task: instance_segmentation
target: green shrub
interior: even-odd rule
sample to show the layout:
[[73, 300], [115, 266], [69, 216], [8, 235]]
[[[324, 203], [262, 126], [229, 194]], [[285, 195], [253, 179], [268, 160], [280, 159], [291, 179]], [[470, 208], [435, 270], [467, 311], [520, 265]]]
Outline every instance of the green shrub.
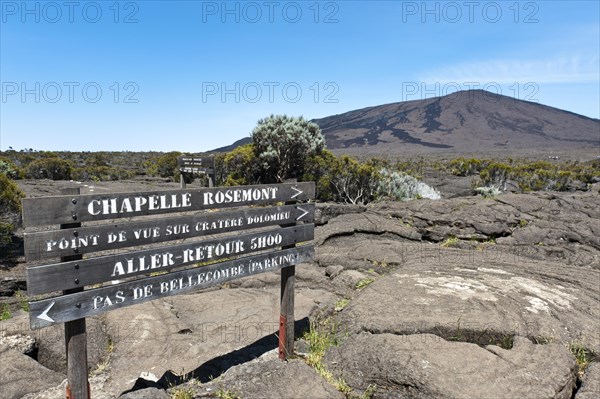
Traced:
[[[532, 191], [552, 190], [559, 191], [564, 191], [568, 189], [569, 183], [573, 178], [573, 173], [566, 170], [561, 170], [552, 166], [550, 169], [531, 169], [533, 168], [532, 164], [525, 164], [513, 169], [511, 173], [510, 178], [516, 182], [521, 190], [525, 192]], [[543, 164], [536, 163], [540, 166], [543, 166]]]
[[[397, 161], [393, 169], [397, 171], [413, 176], [417, 178], [422, 178], [424, 174], [424, 170], [426, 165], [425, 160], [420, 156], [417, 161], [409, 160], [411, 161]], [[384, 164], [378, 169], [392, 169], [389, 165]]]
[[11, 223], [7, 223], [3, 221], [0, 221], [0, 248], [11, 243], [12, 241], [12, 236], [13, 232], [15, 229], [14, 225]]
[[175, 151], [164, 154], [160, 157], [154, 162], [150, 161], [147, 165], [147, 173], [152, 176], [159, 176], [165, 178], [169, 177], [173, 177], [177, 178], [180, 174], [179, 169], [177, 163], [177, 158], [182, 155], [180, 152]]
[[71, 180], [72, 167], [71, 163], [58, 157], [49, 157], [37, 159], [27, 165], [26, 177], [32, 179]]
[[331, 173], [337, 160], [333, 153], [325, 149], [320, 154], [316, 154], [308, 158], [307, 161], [304, 174], [301, 179], [304, 181], [314, 181], [316, 186], [316, 198], [321, 201], [334, 201], [334, 193], [332, 188]]
[[503, 190], [510, 175], [511, 171], [511, 166], [503, 163], [497, 162], [493, 162], [486, 166], [480, 173], [480, 177], [483, 185], [486, 186], [491, 186], [499, 188]]
[[21, 178], [19, 168], [10, 160], [6, 158], [2, 157], [0, 157], [0, 174], [6, 175], [9, 179], [17, 179]]
[[483, 169], [489, 164], [489, 161], [484, 161], [474, 158], [466, 159], [468, 158], [460, 157], [451, 161], [449, 165], [451, 173], [457, 176], [470, 176], [480, 174]]
[[4, 214], [9, 213], [20, 214], [21, 210], [21, 199], [25, 196], [18, 186], [4, 174], [0, 174], [0, 213]]
[[557, 165], [546, 161], [533, 161], [531, 162], [527, 162], [519, 166], [518, 169], [522, 171], [533, 172], [537, 171], [538, 170], [553, 171], [557, 169]]
[[257, 160], [254, 153], [254, 148], [252, 144], [248, 144], [238, 147], [215, 160], [215, 166], [219, 174], [216, 179], [219, 185], [233, 186], [240, 185], [248, 185], [257, 183], [257, 177], [258, 173], [257, 166]]
[[305, 171], [307, 161], [311, 156], [321, 153], [325, 146], [325, 140], [318, 125], [308, 121], [302, 117], [289, 117], [285, 115], [272, 115], [266, 118], [259, 120], [257, 126], [252, 130], [253, 149], [258, 162], [258, 166], [262, 183], [279, 183], [292, 178], [301, 178]]
[[12, 316], [9, 305], [7, 304], [2, 304], [2, 306], [0, 308], [0, 321], [4, 321], [10, 319]]
[[346, 155], [335, 159], [331, 166], [329, 173], [329, 177], [334, 201], [355, 204], [361, 203], [365, 204], [374, 200], [376, 196], [380, 175], [378, 170], [373, 166], [366, 163], [362, 163], [351, 157]]
[[4, 174], [0, 174], [0, 248], [12, 243], [12, 236], [17, 224], [19, 223], [21, 210], [21, 199], [25, 196], [18, 186]]
[[589, 161], [583, 164], [575, 164], [569, 169], [572, 173], [574, 178], [583, 182], [587, 184], [591, 184], [600, 181], [600, 159], [594, 159], [596, 160]]

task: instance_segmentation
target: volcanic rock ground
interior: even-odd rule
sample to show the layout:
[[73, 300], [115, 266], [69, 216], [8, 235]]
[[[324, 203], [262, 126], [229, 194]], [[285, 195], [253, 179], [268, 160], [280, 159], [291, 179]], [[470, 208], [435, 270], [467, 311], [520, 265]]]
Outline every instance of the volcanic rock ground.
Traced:
[[[588, 399], [600, 396], [600, 372], [594, 360], [581, 377], [569, 346], [575, 343], [596, 354], [600, 353], [600, 197], [597, 185], [587, 192], [506, 194], [490, 199], [465, 195], [436, 201], [386, 202], [363, 206], [318, 204], [314, 263], [298, 265], [296, 281], [296, 329], [299, 334], [307, 329], [310, 321], [330, 318], [343, 336], [341, 344], [328, 350], [324, 362], [335, 378], [343, 378], [357, 396], [367, 392], [374, 398], [563, 398]], [[167, 398], [178, 389], [189, 389], [195, 398], [215, 397], [218, 392], [232, 392], [244, 398], [341, 398], [345, 397], [299, 357], [283, 364], [276, 358], [279, 282], [279, 274], [273, 273], [236, 280], [231, 284], [195, 294], [176, 296], [118, 310], [88, 320], [88, 343], [93, 398]], [[0, 324], [0, 397], [5, 398], [63, 398], [65, 390], [65, 365], [62, 326], [34, 331], [28, 330], [28, 314], [17, 310], [12, 318]], [[3, 293], [23, 286], [24, 267], [20, 259], [3, 267]], [[91, 190], [130, 191], [177, 184], [148, 181], [111, 186], [100, 183]], [[53, 182], [23, 183], [30, 196], [58, 193]], [[346, 307], [338, 306], [341, 298], [349, 299]], [[367, 287], [362, 287], [367, 278], [374, 280]], [[13, 296], [5, 298], [10, 303], [17, 301]]]

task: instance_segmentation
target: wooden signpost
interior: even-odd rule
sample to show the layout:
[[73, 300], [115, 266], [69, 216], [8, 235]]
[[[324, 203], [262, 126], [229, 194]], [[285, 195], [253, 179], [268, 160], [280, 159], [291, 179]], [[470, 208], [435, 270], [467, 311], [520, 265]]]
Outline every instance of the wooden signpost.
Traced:
[[208, 178], [209, 187], [213, 187], [215, 179], [215, 173], [214, 156], [197, 157], [187, 156], [181, 156], [177, 158], [177, 162], [181, 175], [181, 189], [186, 188], [185, 178], [184, 175], [186, 174], [199, 173], [206, 174]]
[[[29, 303], [31, 329], [37, 329], [65, 322], [68, 385], [67, 396], [71, 399], [89, 398], [85, 319], [108, 311], [174, 295], [187, 293], [259, 273], [282, 270], [279, 352], [283, 360], [293, 353], [294, 337], [294, 265], [312, 260], [314, 252], [312, 245], [295, 245], [311, 241], [314, 236], [314, 204], [303, 203], [314, 198], [315, 183], [289, 183], [283, 184], [174, 190], [147, 192], [81, 195], [77, 192], [51, 197], [23, 199], [23, 225], [29, 227], [52, 224], [61, 225], [59, 230], [25, 233], [25, 253], [27, 261], [57, 259], [51, 263], [27, 267], [28, 295], [63, 293]], [[219, 208], [236, 208], [216, 212]], [[96, 222], [110, 220], [107, 224]], [[122, 248], [132, 248], [128, 253]], [[141, 250], [132, 247], [145, 246]]]

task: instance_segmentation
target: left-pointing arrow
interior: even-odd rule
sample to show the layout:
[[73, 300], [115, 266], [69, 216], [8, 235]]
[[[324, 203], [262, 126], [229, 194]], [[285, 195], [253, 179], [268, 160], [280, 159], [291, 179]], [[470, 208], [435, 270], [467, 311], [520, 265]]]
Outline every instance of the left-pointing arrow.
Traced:
[[54, 306], [55, 302], [52, 302], [37, 318], [51, 322], [54, 322], [54, 320], [50, 317], [48, 315], [49, 310]]

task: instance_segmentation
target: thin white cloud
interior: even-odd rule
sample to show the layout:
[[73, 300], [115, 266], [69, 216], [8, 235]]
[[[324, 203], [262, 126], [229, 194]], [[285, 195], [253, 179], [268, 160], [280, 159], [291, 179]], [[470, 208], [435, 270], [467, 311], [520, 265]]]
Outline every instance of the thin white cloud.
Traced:
[[533, 82], [538, 84], [545, 83], [587, 83], [600, 81], [600, 64], [598, 56], [573, 56], [560, 58], [543, 60], [497, 60], [451, 65], [427, 72], [419, 79], [424, 82], [438, 82], [442, 84], [454, 82], [459, 83], [464, 82], [493, 83], [505, 84]]

